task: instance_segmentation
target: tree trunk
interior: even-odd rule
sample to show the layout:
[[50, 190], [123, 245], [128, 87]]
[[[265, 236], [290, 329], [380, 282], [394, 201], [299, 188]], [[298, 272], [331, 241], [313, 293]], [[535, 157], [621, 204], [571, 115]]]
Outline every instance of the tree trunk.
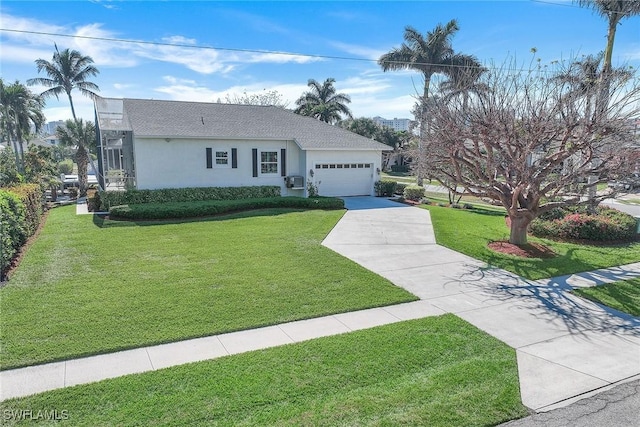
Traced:
[[79, 197], [86, 197], [87, 193], [88, 182], [87, 175], [88, 153], [83, 145], [79, 145], [76, 154], [76, 160], [78, 167]]
[[528, 217], [519, 215], [517, 216], [510, 215], [509, 218], [511, 223], [510, 228], [510, 234], [509, 243], [514, 244], [519, 246], [524, 245], [528, 243], [527, 236], [528, 227], [532, 220]]

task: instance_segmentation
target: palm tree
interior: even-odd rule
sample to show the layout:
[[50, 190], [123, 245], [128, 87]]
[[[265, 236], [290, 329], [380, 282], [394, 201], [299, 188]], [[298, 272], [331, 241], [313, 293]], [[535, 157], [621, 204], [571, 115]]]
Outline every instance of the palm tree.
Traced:
[[581, 6], [592, 9], [598, 14], [608, 20], [607, 44], [604, 53], [603, 73], [607, 75], [612, 71], [612, 55], [617, 26], [623, 19], [638, 15], [640, 15], [640, 0], [573, 0]]
[[74, 120], [77, 119], [72, 97], [72, 90], [76, 89], [82, 94], [93, 99], [98, 95], [94, 92], [100, 90], [97, 85], [87, 80], [90, 76], [95, 76], [100, 73], [97, 68], [91, 64], [95, 61], [89, 56], [82, 56], [79, 51], [66, 49], [60, 52], [57, 47], [51, 62], [41, 59], [35, 61], [37, 66], [38, 72], [44, 71], [49, 77], [48, 78], [40, 77], [27, 80], [27, 85], [41, 85], [50, 88], [41, 94], [44, 99], [54, 96], [58, 99], [60, 94], [65, 93], [69, 100]]
[[450, 69], [447, 73], [448, 79], [440, 83], [439, 88], [443, 95], [443, 100], [448, 100], [459, 96], [463, 96], [463, 109], [465, 109], [470, 95], [483, 96], [489, 91], [489, 87], [485, 84], [480, 82], [482, 75], [488, 71], [485, 67], [482, 67], [475, 57], [468, 56], [464, 65]]
[[[93, 64], [94, 60], [89, 56], [85, 56], [75, 50], [66, 49], [60, 52], [56, 44], [54, 54], [51, 62], [41, 59], [35, 61], [39, 72], [44, 71], [48, 78], [42, 77], [27, 80], [27, 84], [32, 85], [38, 84], [49, 88], [40, 95], [44, 98], [54, 96], [58, 99], [60, 94], [65, 93], [69, 100], [73, 118], [77, 125], [81, 125], [76, 116], [72, 95], [73, 89], [77, 90], [82, 94], [92, 99], [96, 99], [99, 87], [87, 79], [100, 73]], [[87, 182], [86, 166], [87, 162], [92, 162], [84, 144], [80, 141], [76, 141], [75, 145], [79, 148], [76, 157], [78, 165], [79, 181]], [[86, 193], [86, 187], [80, 186], [80, 196], [84, 197]], [[79, 164], [84, 162], [84, 168]]]
[[89, 146], [95, 139], [95, 124], [89, 121], [85, 122], [81, 119], [76, 120], [67, 120], [64, 127], [58, 127], [56, 131], [57, 135], [60, 140], [61, 145], [66, 146], [76, 146], [76, 162], [78, 166], [78, 173], [79, 193], [80, 197], [86, 196], [88, 184], [87, 173], [87, 168], [89, 156]]
[[29, 134], [33, 125], [37, 132], [44, 123], [45, 117], [42, 111], [44, 107], [44, 102], [41, 97], [33, 94], [22, 84], [17, 81], [10, 85], [5, 85], [3, 80], [0, 78], [0, 122], [3, 132], [12, 143], [16, 159], [16, 167], [21, 174], [24, 174], [24, 137]]
[[424, 36], [411, 26], [405, 27], [404, 42], [401, 47], [393, 49], [379, 58], [378, 63], [384, 71], [411, 70], [419, 71], [424, 77], [423, 99], [428, 99], [431, 79], [434, 74], [449, 74], [452, 70], [474, 64], [479, 65], [476, 59], [472, 56], [455, 53], [452, 47], [451, 39], [459, 29], [456, 19], [450, 21], [445, 25], [439, 24]]
[[333, 78], [327, 78], [322, 85], [314, 79], [308, 80], [308, 86], [312, 89], [306, 92], [295, 102], [298, 107], [293, 111], [297, 114], [313, 117], [321, 121], [332, 124], [337, 122], [342, 119], [342, 115], [352, 118], [351, 110], [345, 105], [351, 102], [350, 96], [341, 93], [337, 93], [333, 84], [336, 80]]

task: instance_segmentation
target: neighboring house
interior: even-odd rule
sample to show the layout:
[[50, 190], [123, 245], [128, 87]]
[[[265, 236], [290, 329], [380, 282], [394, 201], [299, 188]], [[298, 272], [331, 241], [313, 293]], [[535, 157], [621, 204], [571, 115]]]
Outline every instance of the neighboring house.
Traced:
[[46, 135], [40, 136], [29, 141], [29, 144], [34, 144], [32, 145], [51, 147], [56, 146], [60, 146], [60, 140], [56, 134]]
[[308, 183], [317, 186], [320, 195], [333, 196], [374, 195], [374, 182], [380, 179], [382, 152], [392, 148], [340, 128], [278, 107], [152, 100], [100, 98], [95, 102], [99, 168], [103, 188], [127, 188], [148, 189], [198, 187], [225, 187], [271, 185], [281, 186], [281, 195], [307, 196]]

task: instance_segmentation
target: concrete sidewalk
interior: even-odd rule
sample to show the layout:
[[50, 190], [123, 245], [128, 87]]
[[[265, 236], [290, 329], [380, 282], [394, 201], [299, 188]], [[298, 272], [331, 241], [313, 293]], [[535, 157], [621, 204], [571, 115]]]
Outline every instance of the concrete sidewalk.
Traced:
[[139, 373], [261, 349], [299, 342], [316, 338], [344, 333], [407, 320], [443, 314], [443, 310], [437, 308], [425, 301], [414, 302], [339, 314], [248, 330], [117, 352], [94, 356], [10, 370], [0, 371], [0, 400], [25, 396], [46, 391], [118, 377], [130, 374]]
[[523, 404], [538, 412], [564, 406], [606, 387], [640, 375], [640, 320], [599, 306], [571, 295], [567, 291], [576, 286], [588, 286], [640, 276], [640, 263], [592, 272], [537, 281], [528, 281], [506, 271], [488, 267], [483, 263], [436, 244], [428, 211], [377, 198], [346, 198], [348, 210], [324, 241], [324, 245], [370, 269], [421, 298], [416, 302], [335, 315], [255, 329], [0, 372], [0, 400], [49, 390], [204, 360], [407, 320], [446, 313], [454, 313], [516, 349]]

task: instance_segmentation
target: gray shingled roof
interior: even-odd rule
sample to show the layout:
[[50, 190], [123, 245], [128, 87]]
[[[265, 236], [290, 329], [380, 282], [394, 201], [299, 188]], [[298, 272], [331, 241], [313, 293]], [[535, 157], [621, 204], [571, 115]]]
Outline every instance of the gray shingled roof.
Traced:
[[235, 139], [266, 139], [295, 141], [303, 150], [323, 150], [327, 149], [348, 150], [391, 150], [389, 146], [309, 117], [302, 116], [278, 107], [156, 100], [126, 99], [121, 100], [104, 98], [95, 103], [100, 117], [100, 110], [119, 101], [122, 102], [122, 123], [128, 127], [122, 130], [132, 130], [136, 137], [151, 137]]

